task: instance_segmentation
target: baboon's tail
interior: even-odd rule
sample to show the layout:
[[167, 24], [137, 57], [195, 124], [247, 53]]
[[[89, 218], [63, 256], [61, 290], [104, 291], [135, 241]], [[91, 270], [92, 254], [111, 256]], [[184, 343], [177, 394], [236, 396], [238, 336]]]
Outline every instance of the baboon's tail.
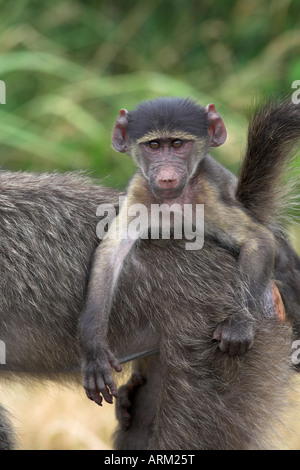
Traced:
[[247, 150], [240, 171], [236, 195], [238, 200], [245, 206], [254, 217], [265, 225], [272, 222], [276, 213], [283, 207], [284, 196], [287, 192], [287, 185], [282, 184], [284, 173], [293, 154], [293, 148], [300, 136], [300, 106], [293, 103], [290, 97], [282, 101], [273, 100], [258, 108], [251, 120], [249, 125]]

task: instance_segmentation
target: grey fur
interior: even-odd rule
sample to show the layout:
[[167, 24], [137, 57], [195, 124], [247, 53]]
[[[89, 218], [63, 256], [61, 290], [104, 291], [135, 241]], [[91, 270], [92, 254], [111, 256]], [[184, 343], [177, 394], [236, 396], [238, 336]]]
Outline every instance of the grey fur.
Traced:
[[[185, 252], [178, 242], [145, 242], [141, 244], [134, 258], [129, 259], [120, 278], [120, 288], [115, 299], [109, 333], [112, 350], [126, 348], [138, 331], [144, 344], [148, 336], [147, 327], [150, 323], [153, 334], [163, 331], [160, 347], [162, 351], [163, 388], [158, 385], [151, 389], [151, 373], [146, 371], [149, 376], [148, 388], [141, 389], [140, 397], [136, 402], [136, 415], [147, 406], [147, 430], [143, 435], [139, 426], [139, 444], [134, 436], [131, 442], [124, 439], [123, 448], [131, 448], [135, 445], [159, 448], [237, 448], [254, 445], [271, 421], [274, 413], [282, 403], [290, 372], [287, 359], [290, 337], [286, 327], [273, 320], [263, 319], [254, 348], [241, 358], [229, 358], [221, 353], [211, 338], [216, 324], [228, 315], [228, 309], [239, 308], [244, 295], [236, 269], [236, 262], [231, 255], [210, 242], [200, 252]], [[73, 377], [72, 371], [81, 365], [77, 337], [77, 323], [82, 308], [91, 258], [97, 243], [95, 229], [98, 219], [95, 215], [97, 205], [106, 201], [117, 205], [119, 192], [94, 185], [89, 179], [78, 175], [37, 175], [20, 173], [0, 172], [1, 216], [0, 285], [0, 339], [7, 344], [7, 365], [0, 365], [0, 375], [11, 376], [10, 370], [63, 378], [58, 372], [69, 372], [68, 378]], [[10, 440], [6, 418], [0, 433], [3, 447]], [[153, 373], [157, 379], [161, 371], [158, 362], [154, 362]], [[156, 398], [160, 404], [156, 412]]]
[[[133, 303], [136, 296], [140, 297], [143, 312], [150, 314], [150, 321], [158, 323], [161, 332], [160, 355], [160, 372], [163, 380], [157, 396], [152, 392], [152, 396], [158, 407], [153, 425], [154, 430], [151, 436], [146, 429], [143, 442], [138, 426], [144, 419], [142, 403], [149, 407], [149, 400], [143, 398], [143, 387], [137, 388], [133, 409], [141, 409], [140, 417], [133, 416], [129, 430], [119, 429], [116, 435], [116, 448], [128, 441], [131, 449], [151, 448], [156, 449], [235, 449], [261, 448], [268, 445], [265, 441], [267, 431], [271, 429], [276, 416], [283, 407], [292, 372], [289, 360], [291, 334], [288, 326], [267, 314], [257, 320], [257, 332], [253, 348], [241, 357], [224, 355], [211, 338], [217, 324], [245, 303], [244, 287], [239, 277], [236, 260], [227, 252], [208, 241], [200, 251], [186, 252], [180, 242], [171, 242], [145, 242], [141, 244], [134, 260], [129, 260], [121, 279], [119, 305], [122, 311], [137, 309]], [[127, 295], [127, 278], [134, 287], [133, 295]], [[159, 259], [159, 265], [147, 262], [150, 249], [153, 259]], [[147, 265], [147, 276], [142, 275]], [[145, 386], [145, 395], [150, 394]], [[168, 283], [163, 281], [170, 278]]]
[[[246, 295], [232, 257], [206, 241], [204, 249], [194, 253], [193, 270], [196, 276], [192, 283], [186, 283], [191, 273], [185, 270], [188, 264], [188, 253], [184, 253], [184, 261], [176, 266], [182, 251], [177, 245], [176, 257], [172, 251], [174, 245], [169, 247], [168, 259], [164, 259], [165, 251], [155, 252], [154, 243], [152, 247], [153, 257], [160, 260], [159, 273], [154, 272], [155, 267], [151, 266], [148, 279], [161, 275], [163, 280], [164, 261], [169, 266], [168, 260], [172, 259], [172, 298], [165, 292], [168, 308], [161, 303], [146, 309], [160, 312], [159, 319], [161, 323], [161, 367], [163, 376], [153, 434], [149, 441], [146, 437], [143, 445], [161, 449], [243, 449], [263, 446], [266, 428], [281, 402], [277, 391], [281, 381], [283, 397], [285, 392], [285, 385], [279, 378], [291, 374], [286, 362], [290, 340], [289, 331], [284, 331], [286, 327], [267, 317], [256, 317], [257, 329], [253, 349], [240, 358], [229, 357], [214, 349], [211, 339], [214, 329], [227, 315], [233, 317], [235, 312], [244, 307]], [[284, 238], [281, 239], [276, 212], [285, 208], [282, 198], [287, 187], [280, 185], [286, 165], [291, 159], [291, 148], [300, 136], [300, 108], [289, 99], [282, 102], [274, 101], [262, 107], [255, 114], [249, 126], [247, 151], [241, 169], [236, 193], [238, 199], [256, 220], [271, 227], [277, 235], [279, 250], [273, 275], [282, 293], [288, 316], [293, 320], [295, 332], [299, 331], [299, 260]], [[119, 430], [117, 445], [123, 432], [125, 439], [135, 432], [135, 421], [126, 431]], [[160, 302], [164, 297], [165, 284], [161, 281]], [[184, 292], [189, 292], [188, 306], [185, 302]], [[137, 395], [140, 404], [142, 391], [139, 387]], [[286, 335], [286, 342], [282, 341], [282, 335]], [[174, 296], [179, 287], [178, 298]]]
[[96, 207], [103, 202], [118, 203], [118, 191], [93, 185], [90, 179], [77, 174], [47, 174], [39, 175], [1, 171], [0, 176], [0, 193], [1, 197], [0, 212], [0, 237], [1, 241], [0, 264], [0, 287], [1, 299], [0, 314], [2, 319], [0, 329], [0, 339], [6, 343], [6, 366], [0, 366], [0, 371], [8, 369], [22, 371], [54, 373], [61, 371], [68, 371], [79, 364], [79, 348], [76, 340], [77, 334], [77, 321], [82, 308], [87, 281], [91, 256], [98, 242], [95, 229], [97, 224]]
[[256, 220], [263, 224], [272, 226], [277, 220], [281, 225], [283, 212], [291, 202], [290, 198], [292, 189], [291, 178], [285, 183], [283, 177], [287, 172], [288, 165], [293, 159], [294, 155], [292, 151], [300, 138], [300, 106], [292, 102], [289, 95], [286, 99], [274, 99], [258, 105], [249, 123], [247, 149], [240, 169], [236, 194], [237, 198]]
[[0, 407], [0, 450], [11, 450], [14, 448], [15, 444], [15, 437], [9, 420], [7, 411], [1, 406]]

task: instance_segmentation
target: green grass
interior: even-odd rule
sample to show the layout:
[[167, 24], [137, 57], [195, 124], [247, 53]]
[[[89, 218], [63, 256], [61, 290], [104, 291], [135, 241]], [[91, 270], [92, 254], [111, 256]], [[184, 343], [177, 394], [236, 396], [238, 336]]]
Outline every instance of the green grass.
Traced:
[[298, 4], [296, 0], [253, 2], [244, 0], [189, 2], [185, 8], [180, 0], [155, 0], [147, 3], [135, 0], [122, 1], [46, 0], [12, 0], [1, 3], [0, 30], [0, 79], [5, 81], [7, 89], [6, 104], [0, 106], [0, 167], [14, 170], [43, 171], [61, 171], [83, 169], [113, 186], [124, 187], [135, 168], [129, 157], [118, 154], [111, 149], [111, 132], [121, 106], [131, 110], [140, 100], [162, 96], [191, 96], [203, 104], [214, 101], [228, 128], [228, 139], [225, 145], [214, 152], [214, 156], [235, 173], [244, 149], [249, 110], [256, 100], [266, 96], [292, 93], [291, 83], [300, 78], [300, 60], [298, 54], [300, 39]]

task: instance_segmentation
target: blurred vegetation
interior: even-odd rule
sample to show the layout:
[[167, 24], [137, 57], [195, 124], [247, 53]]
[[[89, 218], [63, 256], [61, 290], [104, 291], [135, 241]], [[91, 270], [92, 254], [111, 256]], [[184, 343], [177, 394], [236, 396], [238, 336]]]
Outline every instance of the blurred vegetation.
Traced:
[[[6, 83], [6, 104], [0, 104], [0, 167], [13, 170], [44, 171], [62, 171], [84, 169], [109, 185], [124, 187], [135, 169], [130, 158], [116, 153], [111, 148], [111, 132], [120, 108], [132, 109], [141, 100], [165, 95], [174, 96], [191, 96], [203, 104], [214, 102], [220, 111], [228, 128], [229, 138], [225, 145], [215, 151], [214, 156], [235, 173], [244, 148], [249, 110], [255, 101], [264, 97], [292, 94], [291, 83], [300, 79], [300, 25], [299, 4], [298, 0], [251, 0], [214, 0], [163, 0], [112, 0], [0, 0], [0, 79]], [[22, 406], [30, 426], [36, 421], [36, 440], [41, 428], [41, 422], [49, 423], [49, 408], [44, 409], [34, 418], [33, 402], [30, 394], [27, 406]], [[92, 409], [86, 420], [89, 424], [83, 434], [91, 430], [93, 413], [97, 422], [102, 418]], [[51, 447], [50, 442], [37, 444], [34, 440], [25, 447]], [[69, 414], [79, 408], [74, 401]], [[300, 442], [292, 443], [293, 448], [300, 448]], [[60, 446], [55, 439], [51, 446]], [[66, 410], [66, 403], [60, 408]], [[109, 414], [108, 423], [113, 420]], [[72, 447], [68, 441], [65, 446]]]
[[140, 100], [164, 95], [191, 96], [203, 103], [215, 102], [223, 116], [229, 131], [228, 143], [215, 152], [215, 156], [232, 170], [236, 170], [244, 146], [248, 110], [255, 100], [265, 96], [291, 93], [291, 83], [300, 77], [300, 29], [299, 6], [297, 0], [263, 1], [232, 0], [228, 1], [192, 0], [184, 4], [179, 0], [155, 0], [148, 2], [133, 0], [122, 1], [46, 0], [2, 0], [0, 22], [0, 79], [5, 81], [7, 89], [6, 104], [0, 106], [1, 121], [0, 138], [0, 165], [4, 168], [36, 171], [85, 169], [94, 175], [104, 177], [107, 184], [124, 187], [134, 168], [129, 158], [112, 151], [110, 141], [113, 124], [121, 106], [131, 110]]

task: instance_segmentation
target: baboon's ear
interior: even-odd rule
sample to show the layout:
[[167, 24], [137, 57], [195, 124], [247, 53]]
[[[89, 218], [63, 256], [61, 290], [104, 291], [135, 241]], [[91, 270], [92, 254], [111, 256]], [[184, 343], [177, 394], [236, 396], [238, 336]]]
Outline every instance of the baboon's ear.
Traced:
[[112, 139], [112, 144], [115, 150], [119, 152], [125, 153], [128, 149], [127, 142], [127, 138], [128, 116], [129, 112], [125, 109], [121, 109], [118, 117], [115, 124]]
[[210, 140], [210, 146], [215, 147], [222, 145], [225, 141], [227, 136], [227, 132], [224, 123], [222, 119], [216, 110], [215, 105], [213, 104], [208, 104], [205, 109], [207, 113], [208, 121], [208, 133]]

